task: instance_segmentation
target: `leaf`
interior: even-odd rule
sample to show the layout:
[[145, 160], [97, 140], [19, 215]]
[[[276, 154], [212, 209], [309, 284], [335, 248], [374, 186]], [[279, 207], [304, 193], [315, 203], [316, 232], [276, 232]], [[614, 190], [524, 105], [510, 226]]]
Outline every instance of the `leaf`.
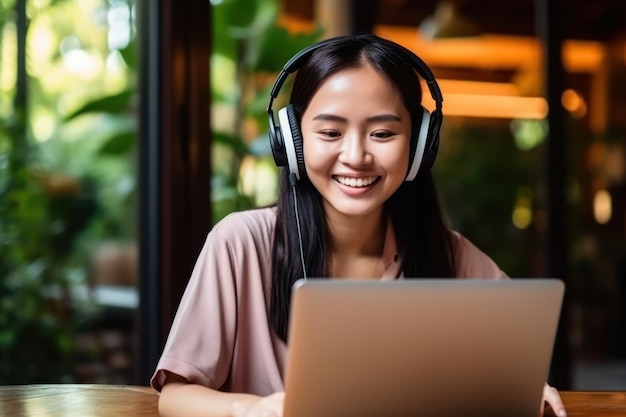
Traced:
[[224, 15], [229, 25], [236, 28], [247, 28], [252, 25], [257, 15], [258, 8], [257, 0], [226, 0], [217, 7], [224, 7]]
[[212, 7], [213, 39], [213, 52], [230, 58], [237, 62], [251, 39], [255, 39], [275, 22], [278, 12], [278, 6], [276, 0], [225, 0]]
[[107, 113], [123, 113], [128, 111], [131, 107], [131, 101], [135, 94], [135, 91], [125, 90], [120, 93], [113, 95], [93, 100], [87, 103], [75, 111], [64, 118], [65, 122], [71, 120], [81, 115], [94, 112], [98, 113], [102, 112]]
[[319, 26], [310, 33], [302, 33], [292, 34], [282, 27], [275, 24], [259, 37], [255, 49], [257, 54], [249, 56], [248, 65], [252, 70], [257, 71], [277, 73], [281, 71], [285, 63], [298, 52], [316, 42], [321, 38], [323, 32]]
[[137, 60], [138, 56], [137, 49], [137, 40], [131, 40], [128, 45], [124, 48], [119, 50], [119, 51], [127, 66], [134, 71], [136, 71], [138, 67]]
[[225, 15], [225, 9], [224, 2], [220, 4], [212, 7], [212, 22], [213, 30], [212, 53], [222, 55], [236, 61], [237, 55], [237, 45], [239, 41], [232, 38], [229, 33], [229, 28], [230, 28]]
[[135, 146], [137, 139], [137, 132], [134, 130], [129, 130], [127, 131], [120, 131], [115, 133], [107, 139], [101, 147], [98, 153], [103, 156], [117, 156], [129, 153]]

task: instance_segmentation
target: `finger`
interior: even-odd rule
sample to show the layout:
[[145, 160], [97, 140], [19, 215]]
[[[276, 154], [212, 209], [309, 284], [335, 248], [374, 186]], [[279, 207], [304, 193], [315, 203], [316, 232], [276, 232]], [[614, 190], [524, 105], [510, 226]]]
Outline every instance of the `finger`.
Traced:
[[544, 386], [543, 395], [544, 401], [550, 405], [555, 414], [559, 417], [565, 417], [567, 416], [565, 407], [559, 394], [557, 390], [546, 383]]

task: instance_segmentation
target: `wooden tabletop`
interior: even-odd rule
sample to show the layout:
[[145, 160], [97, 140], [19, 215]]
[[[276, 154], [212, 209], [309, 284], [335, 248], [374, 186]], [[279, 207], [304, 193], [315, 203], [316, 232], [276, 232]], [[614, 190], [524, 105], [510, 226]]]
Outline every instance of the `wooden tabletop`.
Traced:
[[[51, 385], [0, 386], [0, 417], [7, 417], [158, 417], [158, 395], [150, 387], [138, 386], [102, 385], [85, 384], [79, 385], [53, 384]], [[568, 417], [626, 417], [626, 392], [595, 392], [567, 391], [560, 393], [568, 411]], [[555, 416], [548, 407], [545, 416]]]
[[[594, 391], [566, 391], [564, 392], [559, 392], [566, 408], [568, 417], [609, 417], [626, 416], [626, 392]], [[545, 416], [554, 416], [548, 406]]]
[[158, 411], [157, 407], [158, 395], [152, 388], [140, 386], [131, 386], [84, 384], [77, 385], [69, 384], [53, 384], [49, 385], [36, 385], [6, 386], [0, 387], [0, 417], [123, 417], [158, 417]]

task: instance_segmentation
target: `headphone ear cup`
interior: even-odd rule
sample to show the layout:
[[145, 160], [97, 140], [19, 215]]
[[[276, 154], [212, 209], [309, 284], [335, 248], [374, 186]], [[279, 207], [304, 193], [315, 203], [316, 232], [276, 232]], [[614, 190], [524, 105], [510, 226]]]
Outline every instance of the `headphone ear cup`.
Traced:
[[440, 130], [443, 117], [440, 109], [435, 109], [431, 115], [427, 109], [422, 107], [421, 123], [419, 116], [415, 119], [419, 127], [412, 132], [411, 147], [413, 158], [405, 181], [413, 181], [420, 171], [431, 169], [434, 164], [438, 151]]
[[405, 181], [410, 181], [414, 180], [418, 173], [422, 168], [424, 155], [430, 123], [430, 112], [425, 108], [421, 106], [421, 115], [417, 115], [413, 120], [410, 149], [412, 158], [410, 160], [409, 170]]
[[302, 137], [299, 125], [295, 111], [292, 105], [289, 105], [279, 110], [278, 115], [280, 123], [280, 128], [284, 142], [284, 146], [286, 155], [287, 163], [290, 173], [294, 173], [297, 179], [301, 178], [305, 171], [303, 149]]
[[436, 109], [430, 116], [430, 123], [428, 129], [427, 141], [425, 146], [421, 169], [430, 169], [434, 164], [438, 151], [440, 139], [440, 131], [443, 118], [440, 109]]
[[298, 179], [305, 175], [305, 167], [303, 149], [303, 140], [301, 131], [296, 113], [292, 105], [287, 106], [287, 113], [293, 141], [295, 153], [296, 164], [298, 168], [298, 173], [296, 174]]
[[283, 136], [281, 127], [274, 124], [273, 113], [270, 112], [269, 120], [270, 122], [270, 127], [268, 133], [270, 145], [273, 157], [276, 165], [280, 167], [281, 166], [287, 166], [287, 158], [284, 141], [284, 136]]

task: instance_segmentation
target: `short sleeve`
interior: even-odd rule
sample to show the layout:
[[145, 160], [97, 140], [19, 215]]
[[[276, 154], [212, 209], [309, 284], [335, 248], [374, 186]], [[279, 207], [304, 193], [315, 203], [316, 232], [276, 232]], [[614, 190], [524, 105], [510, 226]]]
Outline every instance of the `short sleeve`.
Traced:
[[237, 318], [236, 282], [238, 273], [235, 260], [229, 242], [214, 230], [209, 233], [195, 266], [180, 303], [165, 346], [155, 372], [150, 382], [153, 388], [160, 391], [165, 381], [165, 370], [179, 375], [191, 382], [217, 389], [224, 384], [228, 376], [232, 358]]

